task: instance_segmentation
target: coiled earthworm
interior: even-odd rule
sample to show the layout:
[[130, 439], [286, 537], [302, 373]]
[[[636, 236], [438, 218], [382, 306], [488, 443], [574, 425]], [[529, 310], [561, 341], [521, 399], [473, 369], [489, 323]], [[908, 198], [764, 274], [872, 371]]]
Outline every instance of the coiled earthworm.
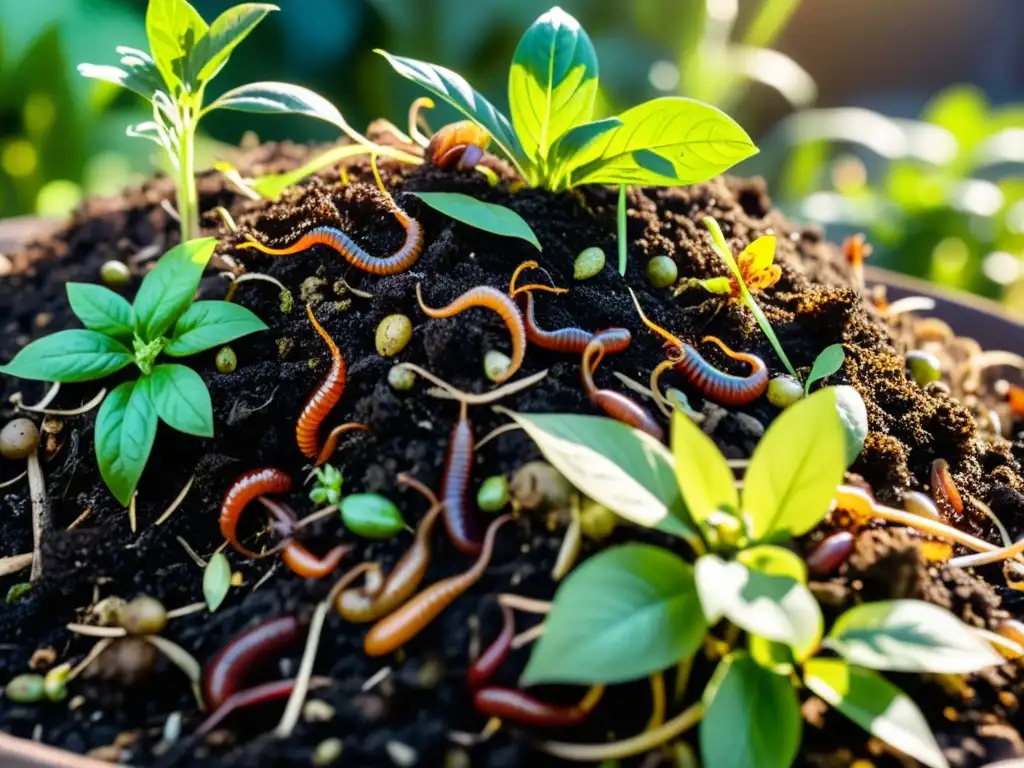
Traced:
[[[225, 699], [196, 730], [194, 736], [201, 737], [213, 730], [225, 719], [237, 710], [270, 702], [288, 698], [294, 689], [296, 682], [293, 678], [260, 684], [234, 693]], [[310, 682], [310, 687], [320, 687], [329, 683], [329, 678], [315, 678]]]
[[444, 126], [433, 134], [426, 148], [426, 153], [432, 165], [444, 169], [457, 162], [457, 169], [471, 169], [480, 161], [491, 140], [491, 134], [472, 121], [464, 120]]
[[[742, 406], [754, 401], [764, 393], [768, 384], [768, 371], [765, 362], [756, 355], [734, 352], [715, 336], [705, 336], [704, 341], [714, 342], [728, 357], [747, 363], [752, 367], [750, 373], [744, 377], [728, 374], [716, 368], [695, 349], [653, 322], [644, 313], [634, 293], [630, 290], [635, 306], [644, 324], [667, 341], [666, 346], [673, 350], [669, 357], [675, 364], [675, 368], [683, 374], [691, 385], [699, 389], [704, 396], [726, 405]], [[652, 389], [656, 387], [656, 382], [652, 382]]]
[[[609, 416], [645, 432], [660, 441], [664, 439], [664, 431], [651, 414], [629, 398], [615, 391], [604, 389], [598, 389], [593, 379], [593, 373], [604, 354], [603, 343], [599, 337], [593, 339], [584, 350], [581, 365], [581, 376], [584, 390], [593, 405], [603, 411]], [[592, 361], [596, 354], [597, 359]]]
[[473, 585], [484, 573], [492, 556], [495, 536], [501, 526], [512, 520], [511, 515], [504, 515], [492, 521], [487, 530], [482, 550], [475, 564], [465, 572], [439, 581], [426, 588], [391, 614], [380, 620], [369, 630], [364, 642], [364, 651], [369, 656], [380, 656], [392, 652], [412, 639], [458, 597]]
[[467, 672], [467, 683], [471, 689], [476, 689], [486, 685], [510, 653], [512, 640], [515, 633], [515, 621], [512, 609], [506, 605], [501, 605], [503, 621], [502, 628], [499, 634], [491, 644], [472, 664]]
[[946, 502], [957, 515], [962, 514], [964, 506], [961, 496], [950, 474], [948, 462], [940, 458], [933, 461], [930, 475], [932, 495], [936, 502]]
[[204, 699], [211, 710], [217, 709], [231, 696], [240, 690], [246, 678], [254, 667], [267, 661], [301, 639], [302, 626], [294, 616], [284, 616], [264, 621], [242, 632], [229, 642], [213, 659], [206, 668], [203, 680]]
[[544, 702], [517, 689], [493, 686], [480, 689], [474, 693], [474, 706], [482, 714], [527, 725], [547, 727], [560, 727], [576, 725], [583, 722], [600, 700], [605, 686], [598, 685], [591, 688], [580, 704], [570, 705], [556, 705]]
[[281, 555], [282, 559], [292, 572], [304, 578], [320, 579], [330, 574], [335, 569], [342, 559], [353, 551], [354, 545], [338, 545], [331, 549], [323, 558], [319, 558], [298, 542], [290, 541], [284, 547]]
[[508, 369], [493, 380], [499, 384], [505, 382], [519, 370], [524, 359], [526, 343], [526, 333], [522, 316], [513, 299], [500, 291], [488, 286], [479, 286], [468, 290], [446, 306], [441, 308], [432, 308], [425, 305], [422, 296], [421, 285], [417, 283], [416, 290], [417, 299], [423, 312], [432, 318], [447, 318], [452, 317], [472, 307], [480, 307], [490, 309], [497, 313], [505, 323], [511, 336], [512, 348], [511, 363]]
[[290, 492], [293, 483], [292, 478], [282, 471], [272, 468], [262, 468], [247, 472], [238, 477], [225, 494], [219, 518], [220, 529], [222, 534], [235, 550], [250, 558], [260, 558], [260, 555], [244, 547], [237, 539], [237, 524], [242, 511], [252, 501], [265, 494], [280, 494]]

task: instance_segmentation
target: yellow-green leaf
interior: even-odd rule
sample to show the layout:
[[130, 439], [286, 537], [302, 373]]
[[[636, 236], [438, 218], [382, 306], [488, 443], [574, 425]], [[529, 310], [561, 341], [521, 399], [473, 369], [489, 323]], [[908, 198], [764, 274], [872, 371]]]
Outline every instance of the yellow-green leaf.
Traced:
[[732, 470], [712, 440], [688, 417], [674, 410], [672, 421], [671, 445], [675, 463], [675, 472], [681, 493], [691, 518], [698, 524], [706, 521], [713, 512], [723, 509], [735, 513], [739, 506], [739, 499]]

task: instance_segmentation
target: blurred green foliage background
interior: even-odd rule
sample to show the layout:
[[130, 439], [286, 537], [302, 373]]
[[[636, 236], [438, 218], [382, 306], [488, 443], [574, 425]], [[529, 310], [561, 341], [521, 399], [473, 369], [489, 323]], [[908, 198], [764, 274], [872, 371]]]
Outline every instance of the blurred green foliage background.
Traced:
[[[609, 114], [658, 94], [675, 93], [714, 102], [738, 119], [758, 140], [763, 152], [736, 171], [766, 176], [773, 198], [790, 216], [824, 225], [833, 239], [862, 230], [876, 249], [871, 262], [1004, 300], [1012, 309], [1024, 311], [1024, 58], [1024, 2], [1017, 0], [640, 0], [563, 0], [562, 6], [580, 20], [594, 41], [601, 63], [601, 109]], [[124, 138], [125, 125], [146, 118], [145, 104], [131, 93], [77, 76], [76, 63], [114, 63], [117, 44], [145, 48], [145, 0], [0, 0], [0, 215], [64, 216], [87, 194], [112, 194], [150, 173], [159, 158], [149, 143]], [[379, 115], [404, 125], [408, 103], [420, 93], [371, 51], [376, 47], [454, 68], [499, 105], [504, 105], [508, 63], [521, 32], [551, 4], [546, 0], [279, 0], [280, 8], [240, 47], [216, 82], [216, 92], [253, 80], [284, 80], [311, 87], [333, 101], [357, 130]], [[205, 123], [199, 161], [209, 164], [250, 130], [263, 139], [334, 140], [333, 130], [317, 121], [216, 112]], [[209, 20], [229, 6], [229, 0], [192, 0]], [[440, 109], [429, 117], [435, 126], [453, 116]]]

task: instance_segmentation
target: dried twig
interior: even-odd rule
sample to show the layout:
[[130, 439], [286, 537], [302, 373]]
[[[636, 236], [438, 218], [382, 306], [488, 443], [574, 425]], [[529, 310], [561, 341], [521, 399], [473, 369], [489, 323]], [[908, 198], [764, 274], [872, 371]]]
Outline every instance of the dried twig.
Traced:
[[31, 566], [33, 561], [33, 553], [25, 553], [16, 555], [0, 558], [0, 578], [17, 573]]
[[182, 490], [155, 522], [155, 525], [162, 525], [182, 503], [190, 490], [195, 480], [195, 475], [193, 474], [188, 481]]
[[27, 469], [31, 504], [32, 508], [33, 556], [30, 581], [34, 582], [42, 576], [42, 564], [41, 549], [43, 537], [49, 534], [52, 528], [52, 516], [44, 478], [39, 460], [38, 447], [29, 456]]

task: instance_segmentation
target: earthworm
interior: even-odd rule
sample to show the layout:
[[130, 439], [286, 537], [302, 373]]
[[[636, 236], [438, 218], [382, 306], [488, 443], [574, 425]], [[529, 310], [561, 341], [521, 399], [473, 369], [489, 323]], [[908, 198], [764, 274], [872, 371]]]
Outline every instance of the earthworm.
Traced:
[[[664, 439], [664, 431], [651, 414], [629, 398], [617, 392], [606, 389], [598, 389], [593, 379], [593, 373], [604, 354], [604, 348], [600, 337], [591, 340], [585, 349], [582, 357], [581, 372], [583, 387], [593, 405], [603, 411], [609, 416], [645, 432], [660, 441]], [[596, 353], [597, 359], [590, 363]]]
[[458, 420], [450, 433], [442, 484], [443, 519], [450, 539], [457, 549], [468, 555], [478, 555], [481, 549], [482, 531], [478, 518], [468, 506], [468, 491], [474, 456], [474, 437], [466, 403], [462, 401]]
[[931, 484], [933, 497], [937, 502], [946, 501], [957, 515], [962, 514], [963, 504], [962, 499], [950, 474], [948, 462], [941, 458], [934, 461], [931, 468]]
[[583, 722], [599, 701], [605, 686], [598, 685], [592, 687], [580, 703], [573, 705], [554, 705], [540, 700], [517, 689], [493, 686], [480, 689], [474, 693], [474, 706], [482, 714], [527, 725], [550, 727], [572, 726]]
[[284, 547], [282, 554], [282, 559], [292, 572], [304, 578], [320, 579], [328, 575], [334, 570], [344, 557], [353, 551], [354, 545], [338, 545], [333, 548], [322, 558], [318, 558], [301, 544], [291, 540]]
[[422, 311], [432, 318], [447, 318], [452, 317], [471, 307], [479, 307], [491, 309], [499, 315], [506, 325], [511, 336], [512, 348], [511, 364], [508, 369], [494, 379], [497, 384], [505, 382], [519, 370], [524, 358], [526, 342], [526, 333], [522, 316], [514, 300], [505, 294], [489, 286], [480, 286], [470, 289], [443, 308], [432, 308], [425, 305], [422, 298], [421, 285], [417, 283], [416, 290], [417, 298]]
[[254, 666], [265, 662], [299, 640], [302, 634], [301, 623], [294, 616], [283, 616], [264, 621], [242, 632], [229, 642], [214, 658], [207, 667], [203, 681], [204, 699], [211, 710], [216, 710], [230, 697], [241, 689], [242, 684]]
[[506, 605], [501, 605], [503, 620], [502, 628], [499, 634], [491, 644], [473, 663], [467, 672], [467, 683], [471, 689], [481, 688], [490, 680], [509, 654], [513, 637], [515, 633], [515, 621], [512, 609]]
[[226, 698], [199, 727], [194, 735], [199, 738], [210, 732], [226, 718], [239, 709], [288, 698], [291, 694], [295, 685], [295, 679], [286, 679], [260, 684], [244, 690], [236, 692]]
[[[386, 579], [371, 586], [369, 577], [367, 586], [343, 591], [335, 601], [335, 607], [344, 619], [354, 623], [363, 623], [373, 621], [385, 616], [407, 600], [421, 583], [429, 563], [431, 554], [430, 536], [442, 506], [438, 504], [430, 509], [418, 526], [413, 543], [396, 564]], [[379, 579], [379, 565], [376, 571]]]
[[458, 597], [473, 585], [483, 574], [492, 556], [497, 529], [512, 519], [510, 515], [503, 515], [492, 522], [488, 528], [481, 553], [474, 565], [467, 571], [432, 584], [392, 613], [379, 621], [369, 630], [364, 642], [364, 652], [369, 656], [380, 656], [392, 652], [412, 639]]
[[260, 558], [260, 555], [244, 547], [237, 539], [236, 532], [240, 514], [249, 503], [264, 494], [272, 493], [277, 494], [286, 493], [291, 490], [293, 482], [291, 477], [282, 471], [272, 468], [262, 468], [243, 473], [229, 488], [223, 500], [219, 519], [221, 533], [234, 549], [249, 558]]
[[456, 163], [459, 170], [469, 170], [479, 162], [491, 140], [490, 134], [471, 120], [463, 120], [444, 126], [433, 134], [426, 148], [426, 153], [433, 165], [439, 168], [445, 169]]
[[610, 328], [593, 333], [577, 327], [566, 327], [549, 331], [539, 327], [536, 322], [533, 293], [525, 290], [525, 310], [522, 314], [528, 342], [551, 351], [582, 354], [588, 344], [595, 338], [600, 338], [607, 354], [616, 353], [626, 350], [631, 340], [631, 334], [626, 328]]

